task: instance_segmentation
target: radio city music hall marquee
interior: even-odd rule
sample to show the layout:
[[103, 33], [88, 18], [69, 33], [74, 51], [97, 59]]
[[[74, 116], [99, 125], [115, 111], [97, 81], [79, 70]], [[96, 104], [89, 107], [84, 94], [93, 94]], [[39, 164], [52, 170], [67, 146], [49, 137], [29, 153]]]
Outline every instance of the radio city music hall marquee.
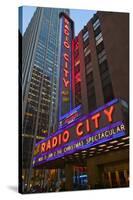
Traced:
[[126, 134], [125, 127], [122, 115], [121, 109], [121, 105], [118, 99], [115, 99], [110, 102], [92, 112], [87, 115], [83, 116], [79, 119], [75, 121], [63, 128], [52, 134], [52, 135], [36, 144], [35, 151], [36, 152], [33, 161], [33, 166], [37, 166], [44, 163], [49, 162], [53, 160], [61, 158], [67, 155], [69, 155], [82, 150], [91, 148], [92, 147], [123, 136]]

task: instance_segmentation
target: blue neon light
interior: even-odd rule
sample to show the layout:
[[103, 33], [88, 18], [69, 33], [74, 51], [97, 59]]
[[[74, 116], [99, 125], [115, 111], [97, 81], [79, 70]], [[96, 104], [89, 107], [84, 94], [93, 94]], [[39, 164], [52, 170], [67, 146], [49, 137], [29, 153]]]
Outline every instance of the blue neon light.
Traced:
[[[92, 147], [103, 143], [123, 136], [126, 134], [125, 131], [121, 131], [119, 132], [118, 132], [109, 136], [106, 138], [100, 139], [94, 142], [89, 143], [85, 145], [77, 147], [69, 151], [65, 152], [62, 153], [53, 157], [49, 158], [47, 158], [47, 159], [37, 163], [37, 165], [40, 164], [57, 159], [58, 158], [60, 158], [73, 153], [78, 152], [76, 151], [87, 149]], [[38, 158], [46, 156], [52, 153], [57, 151], [58, 149], [58, 151], [62, 149], [65, 149], [65, 147], [73, 145], [77, 143], [78, 142], [84, 141], [84, 140], [89, 138], [90, 137], [94, 136], [98, 134], [112, 129], [123, 124], [123, 122], [121, 121], [117, 121], [119, 122], [116, 122], [101, 129], [94, 132], [90, 134], [87, 134], [79, 139], [77, 139], [67, 144], [63, 145], [60, 147], [58, 147], [54, 149], [49, 152], [46, 152], [40, 155], [35, 156], [34, 159], [35, 160], [39, 159]]]
[[72, 114], [76, 111], [78, 111], [81, 107], [82, 105], [81, 104], [79, 105], [71, 110], [71, 111], [62, 116], [61, 116], [59, 120], [61, 121], [62, 120], [65, 118], [66, 118]]
[[[62, 68], [64, 63], [63, 58], [64, 50], [63, 46], [64, 36], [63, 32], [64, 34], [64, 22], [63, 18], [61, 18], [62, 22], [61, 20], [61, 31], [60, 29], [61, 33], [61, 50], [60, 54], [61, 52], [60, 63], [60, 77], [63, 77], [63, 70]], [[68, 52], [69, 56], [69, 71], [70, 71], [69, 75], [70, 73], [69, 78], [70, 83], [69, 96], [70, 99], [69, 104], [69, 110], [73, 109], [72, 108], [72, 79], [71, 75], [72, 76], [71, 72], [72, 68], [71, 64], [72, 62], [71, 53], [72, 49], [70, 48]], [[62, 115], [62, 107], [63, 109], [62, 100], [62, 78], [60, 78], [60, 82], [59, 91], [60, 94], [58, 95], [60, 96], [59, 101], [59, 121]], [[71, 25], [70, 39], [72, 42], [72, 37], [73, 35], [72, 30], [73, 32], [72, 27]], [[71, 20], [70, 23], [72, 23]]]
[[96, 111], [92, 111], [92, 112], [88, 114], [83, 116], [75, 121], [68, 125], [67, 126], [67, 127], [60, 128], [59, 130], [52, 134], [48, 137], [43, 140], [39, 141], [41, 142], [36, 143], [36, 146], [39, 144], [44, 142], [48, 140], [62, 132], [67, 129], [70, 128], [80, 122], [92, 116], [98, 112], [102, 111], [103, 109], [107, 109], [106, 108], [119, 102], [119, 99], [115, 99], [111, 101], [95, 110]]

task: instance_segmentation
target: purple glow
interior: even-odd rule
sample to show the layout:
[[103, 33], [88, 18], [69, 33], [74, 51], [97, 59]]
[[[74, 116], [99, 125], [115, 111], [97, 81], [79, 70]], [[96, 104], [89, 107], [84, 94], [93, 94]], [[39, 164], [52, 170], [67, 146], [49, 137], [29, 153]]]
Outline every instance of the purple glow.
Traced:
[[60, 117], [60, 120], [64, 120], [62, 119], [69, 117], [72, 113], [73, 115], [73, 112], [77, 111], [77, 113], [79, 108], [80, 110], [81, 106], [82, 105], [80, 105], [76, 107], [69, 112], [64, 115]]
[[45, 160], [40, 161], [39, 163], [39, 160], [37, 164], [36, 162], [34, 166], [35, 166], [45, 163], [49, 161], [55, 160], [59, 158], [64, 157], [71, 154], [78, 152], [80, 149], [80, 151], [83, 150], [90, 148], [95, 146], [106, 142], [111, 140], [119, 138], [125, 135], [125, 133], [126, 132], [123, 131], [119, 132], [114, 135], [111, 135], [113, 136], [102, 140], [100, 140], [96, 143], [92, 144], [94, 145], [90, 144], [87, 144], [83, 146], [79, 147], [64, 153], [64, 152], [54, 157], [48, 158]]
[[[40, 161], [44, 163], [47, 162], [51, 160], [54, 160], [60, 157], [61, 157], [71, 154], [80, 150], [86, 149], [97, 145], [108, 141], [116, 138], [121, 137], [126, 134], [125, 131], [121, 131], [119, 132], [118, 132], [109, 136], [108, 136], [105, 138], [100, 139], [95, 142], [92, 142], [79, 147], [75, 147], [74, 149], [70, 150], [67, 152], [60, 153], [60, 154], [55, 156], [51, 158], [48, 158], [42, 161]], [[46, 152], [40, 155], [36, 155], [38, 156], [34, 157], [34, 160], [39, 159], [41, 157], [43, 157], [55, 152], [56, 152], [65, 148], [66, 147], [70, 146], [71, 145], [77, 144], [79, 142], [84, 141], [84, 140], [89, 138], [98, 134], [112, 129], [123, 124], [122, 121], [117, 121], [119, 122], [116, 122], [101, 129], [96, 131], [91, 134], [87, 134], [79, 139], [75, 140], [71, 142], [61, 146], [62, 147], [58, 147], [49, 152]], [[35, 164], [37, 165], [41, 163], [38, 160], [39, 163]]]
[[[73, 38], [73, 21], [68, 17], [70, 16], [65, 15], [62, 13], [60, 17], [60, 21], [61, 27], [60, 26], [61, 41], [60, 62], [60, 77], [59, 94], [60, 98], [59, 99], [59, 120], [62, 114], [63, 109], [63, 105], [65, 105], [67, 109], [67, 111], [70, 111], [72, 108], [72, 96], [71, 92], [72, 93], [71, 89], [72, 85], [71, 76], [71, 47], [71, 45], [69, 49], [65, 49], [64, 45], [65, 37], [64, 33], [65, 23], [65, 18], [67, 18], [70, 24], [69, 37], [69, 39], [70, 45]], [[70, 83], [69, 90], [69, 102], [68, 102], [65, 104], [63, 103], [62, 98], [63, 79], [63, 70], [64, 64], [65, 62], [63, 58], [64, 58], [63, 54], [65, 53], [66, 51], [69, 56], [68, 69], [69, 67], [69, 75], [68, 79]]]
[[69, 128], [70, 128], [80, 122], [92, 116], [98, 112], [99, 112], [108, 107], [119, 102], [119, 99], [115, 99], [111, 101], [104, 105], [100, 107], [94, 111], [86, 115], [85, 115], [78, 119], [66, 126], [62, 128], [61, 128], [56, 132], [52, 134], [48, 137], [43, 140], [39, 141], [41, 142], [36, 143], [36, 146], [48, 140], [62, 132]]
[[[79, 139], [77, 139], [73, 141], [69, 142], [69, 145], [79, 142], [84, 139], [88, 138], [88, 136], [94, 136], [94, 135], [99, 133], [110, 129], [120, 125], [122, 124], [122, 121], [117, 121], [119, 122], [116, 122], [105, 127], [95, 131], [95, 132], [87, 134]], [[49, 154], [49, 152], [51, 153], [58, 150], [63, 148], [68, 145], [68, 144], [68, 143], [61, 146], [54, 149], [47, 152], [42, 153], [41, 156], [43, 156]], [[36, 158], [40, 157], [40, 153], [39, 155], [35, 156], [35, 158]]]

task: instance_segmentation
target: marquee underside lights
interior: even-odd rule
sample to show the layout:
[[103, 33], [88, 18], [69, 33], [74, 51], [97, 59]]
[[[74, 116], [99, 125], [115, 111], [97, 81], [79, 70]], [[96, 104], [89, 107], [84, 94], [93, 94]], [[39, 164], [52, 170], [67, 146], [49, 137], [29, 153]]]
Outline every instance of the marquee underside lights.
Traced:
[[72, 123], [68, 125], [64, 128], [59, 129], [58, 131], [50, 136], [44, 140], [36, 144], [36, 155], [33, 162], [35, 167], [36, 166], [57, 159], [64, 157], [86, 149], [89, 149], [97, 145], [104, 144], [108, 141], [110, 141], [121, 137], [126, 135], [126, 130], [124, 122], [122, 116], [120, 104], [118, 99], [116, 99], [101, 107], [89, 114], [82, 117], [81, 117]]

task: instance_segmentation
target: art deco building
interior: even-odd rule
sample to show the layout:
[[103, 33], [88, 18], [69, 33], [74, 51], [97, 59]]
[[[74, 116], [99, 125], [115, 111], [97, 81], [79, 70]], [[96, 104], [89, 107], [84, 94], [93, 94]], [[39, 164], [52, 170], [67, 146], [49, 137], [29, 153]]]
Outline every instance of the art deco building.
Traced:
[[[73, 41], [73, 85], [74, 91], [73, 95], [74, 97], [73, 101], [76, 106], [81, 104], [83, 107], [83, 113], [86, 114], [92, 112], [92, 111], [116, 98], [121, 99], [123, 117], [126, 121], [127, 134], [128, 136], [128, 113], [129, 91], [129, 13], [102, 12], [98, 11], [93, 17], [83, 28]], [[102, 187], [108, 184], [108, 187], [116, 187], [128, 185], [129, 167], [129, 156], [128, 152], [129, 148], [129, 136], [123, 138], [91, 148], [89, 152], [86, 153], [86, 156], [90, 154], [86, 163], [89, 184], [94, 188], [96, 184], [101, 184], [97, 187]]]

